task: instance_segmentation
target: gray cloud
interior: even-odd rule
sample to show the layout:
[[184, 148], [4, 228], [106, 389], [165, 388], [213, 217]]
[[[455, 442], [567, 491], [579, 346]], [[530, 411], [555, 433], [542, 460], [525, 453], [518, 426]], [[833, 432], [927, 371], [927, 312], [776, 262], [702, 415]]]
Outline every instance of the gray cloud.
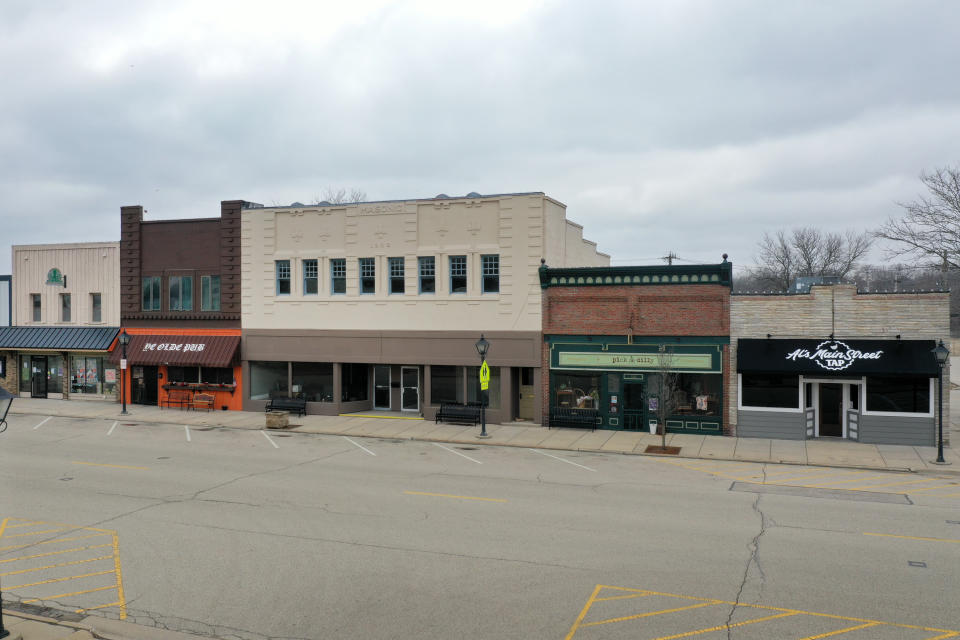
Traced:
[[617, 260], [652, 259], [672, 249], [684, 257], [714, 261], [726, 250], [738, 264], [749, 262], [763, 230], [808, 223], [831, 229], [874, 227], [919, 191], [919, 170], [957, 161], [955, 140], [960, 139], [960, 86], [943, 73], [955, 66], [960, 5], [940, 2], [723, 2], [488, 2], [481, 6], [426, 1], [398, 4], [374, 1], [302, 4], [150, 2], [42, 3], [8, 1], [0, 5], [0, 72], [8, 82], [0, 104], [1, 272], [9, 270], [9, 244], [118, 239], [120, 205], [143, 203], [150, 218], [216, 216], [220, 199], [244, 198], [270, 204], [309, 200], [328, 185], [361, 187], [375, 200], [451, 194], [541, 190], [569, 205], [568, 215]]

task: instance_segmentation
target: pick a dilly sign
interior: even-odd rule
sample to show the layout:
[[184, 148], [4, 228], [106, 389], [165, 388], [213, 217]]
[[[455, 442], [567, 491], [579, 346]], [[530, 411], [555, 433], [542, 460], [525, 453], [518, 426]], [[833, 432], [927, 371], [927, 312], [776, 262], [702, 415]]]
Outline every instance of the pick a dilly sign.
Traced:
[[819, 344], [813, 351], [806, 349], [796, 349], [786, 355], [786, 359], [791, 361], [806, 360], [812, 361], [824, 369], [831, 371], [841, 371], [851, 366], [856, 360], [880, 360], [883, 353], [883, 350], [871, 351], [861, 351], [850, 347], [841, 341], [833, 340], [828, 340]]

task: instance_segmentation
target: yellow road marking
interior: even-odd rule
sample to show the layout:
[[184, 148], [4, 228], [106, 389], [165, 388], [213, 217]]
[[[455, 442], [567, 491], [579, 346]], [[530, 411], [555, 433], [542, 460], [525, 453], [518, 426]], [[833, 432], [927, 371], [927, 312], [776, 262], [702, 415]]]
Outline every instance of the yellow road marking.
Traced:
[[148, 470], [148, 467], [123, 465], [109, 464], [97, 463], [78, 461], [72, 461], [73, 464], [93, 466], [113, 468], [123, 469], [138, 470]]
[[[858, 481], [863, 479], [864, 473], [863, 471], [840, 472], [835, 471], [826, 471], [820, 470], [820, 473], [794, 478], [798, 481], [805, 481], [816, 478], [835, 478], [852, 475], [861, 476], [847, 481]], [[793, 479], [789, 477], [787, 478], [780, 478], [775, 481], [779, 483], [786, 483]], [[813, 484], [825, 484], [828, 482], [832, 482], [832, 480], [819, 480]]]
[[44, 522], [38, 521], [31, 521], [21, 518], [11, 518], [12, 520], [16, 520], [24, 522], [31, 522], [34, 524], [40, 524], [57, 526], [69, 529], [81, 529], [109, 533], [113, 533], [113, 530], [102, 529], [94, 527], [87, 527], [58, 522], [52, 522], [48, 521]]
[[597, 595], [605, 586], [598, 584], [591, 595], [587, 602], [574, 622], [573, 625], [564, 640], [571, 640], [582, 622], [588, 611], [593, 604]]
[[942, 542], [960, 544], [960, 540], [950, 539], [944, 539], [929, 537], [922, 537], [902, 535], [890, 534], [867, 532], [863, 532], [863, 535], [879, 537], [886, 537], [904, 539], [923, 541]]
[[411, 491], [404, 491], [404, 494], [413, 495], [453, 498], [457, 499], [472, 500], [496, 502], [507, 502], [507, 499], [501, 499], [481, 497], [464, 496], [460, 495], [447, 494], [423, 492]]
[[618, 596], [614, 596], [602, 598], [598, 598], [594, 601], [599, 602], [637, 598], [642, 597], [646, 597], [650, 595], [647, 593], [636, 593], [634, 594]]
[[950, 494], [941, 494], [936, 497], [951, 497], [960, 496], [960, 493], [952, 493]]
[[[0, 547], [0, 551], [31, 547], [38, 545], [49, 544], [58, 544], [64, 542], [103, 536], [104, 535], [110, 535], [106, 533], [98, 533], [89, 535], [68, 537], [26, 544]], [[0, 529], [0, 537], [2, 537], [2, 529]]]
[[739, 627], [766, 621], [798, 615], [796, 612], [790, 612], [786, 613], [781, 613], [773, 615], [742, 622], [722, 625], [683, 633], [656, 638], [655, 640], [674, 640], [680, 638], [684, 638], [705, 633]]
[[51, 579], [38, 582], [5, 587], [8, 591], [15, 589], [41, 585], [46, 584], [66, 581], [70, 580], [103, 575], [114, 573], [114, 570], [108, 570], [106, 571], [96, 572], [62, 578]]
[[9, 518], [4, 518], [0, 524], [0, 536], [1, 538], [4, 534], [6, 530]]
[[960, 632], [949, 632], [944, 634], [935, 636], [925, 640], [944, 640], [942, 639], [957, 637], [960, 633]]
[[41, 522], [30, 521], [21, 523], [9, 525], [5, 528], [9, 529], [18, 528], [30, 526], [34, 526], [40, 524], [45, 524]]
[[22, 603], [25, 604], [46, 600], [55, 600], [60, 598], [96, 592], [116, 588], [117, 584], [91, 589], [47, 596], [44, 598], [38, 598], [23, 600]]
[[582, 624], [582, 627], [588, 627], [623, 621], [638, 619], [670, 613], [717, 605], [721, 603], [709, 602], [698, 603], [698, 604], [675, 608], [633, 615]]
[[880, 625], [880, 623], [872, 622], [849, 627], [829, 632], [806, 637], [800, 640], [818, 640], [820, 639], [843, 634], [853, 631]]
[[818, 482], [811, 485], [802, 485], [800, 486], [817, 487], [823, 486], [830, 487], [840, 484], [846, 484], [859, 482], [863, 480], [868, 480], [883, 479], [889, 477], [885, 475], [876, 475], [872, 476], [860, 477], [848, 480], [843, 480], [835, 482]]
[[51, 552], [37, 554], [0, 560], [0, 564], [14, 562], [22, 560], [33, 559], [41, 557], [45, 557], [67, 553], [92, 549], [107, 547], [112, 546], [108, 542], [107, 544], [86, 546]]
[[948, 484], [931, 487], [916, 489], [911, 490], [911, 493], [916, 493], [924, 491], [933, 491], [941, 489], [951, 489], [959, 487], [958, 486], [957, 482]]
[[877, 488], [893, 486], [898, 486], [922, 483], [931, 482], [936, 481], [929, 479], [920, 479], [916, 480], [906, 481], [901, 482], [887, 483], [876, 485], [866, 485], [849, 489], [851, 491], [872, 489]]
[[113, 539], [113, 549], [115, 561], [115, 569], [116, 581], [119, 603], [120, 601], [120, 620], [126, 619], [127, 613], [125, 598], [123, 587], [122, 578], [121, 564], [118, 545], [118, 535], [114, 532]]
[[[789, 481], [792, 476], [797, 476], [797, 480], [806, 480], [818, 477], [835, 477], [845, 475], [849, 475], [850, 472], [844, 473], [839, 473], [835, 471], [825, 471], [822, 469], [811, 469], [804, 472], [800, 472], [796, 470], [785, 472], [779, 472], [766, 474], [768, 478], [774, 478], [773, 482], [777, 483]], [[762, 478], [763, 474], [758, 474], [750, 477]], [[743, 476], [742, 480], [748, 480], [749, 478]], [[786, 476], [786, 478], [778, 477], [775, 476]]]
[[44, 530], [25, 533], [9, 535], [5, 535], [6, 538], [26, 537], [31, 536], [41, 535], [60, 531], [64, 531], [70, 529], [69, 527], [65, 528], [61, 528]]
[[103, 556], [101, 557], [79, 560], [33, 568], [17, 570], [1, 573], [0, 572], [0, 577], [6, 576], [17, 575], [61, 567], [82, 564], [104, 560], [113, 558], [111, 556]]

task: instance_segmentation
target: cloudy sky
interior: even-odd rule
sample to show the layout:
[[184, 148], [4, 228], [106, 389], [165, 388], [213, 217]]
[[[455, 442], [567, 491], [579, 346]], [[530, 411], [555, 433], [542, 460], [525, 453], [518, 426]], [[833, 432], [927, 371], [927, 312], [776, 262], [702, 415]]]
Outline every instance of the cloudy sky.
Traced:
[[955, 80], [960, 47], [960, 2], [891, 2], [589, 1], [485, 0], [481, 2], [356, 0], [327, 2], [2, 0], [0, 9], [0, 273], [10, 272], [10, 244], [119, 239], [119, 206], [142, 203], [149, 219], [217, 216], [220, 200], [241, 198], [270, 205], [310, 201], [326, 187], [361, 188], [371, 200], [539, 190], [568, 205], [568, 215], [619, 264], [653, 263], [671, 249], [686, 260], [716, 262], [725, 251], [737, 265], [750, 264], [762, 232], [807, 223], [829, 230], [873, 228], [922, 191], [919, 171], [960, 162], [960, 84]]

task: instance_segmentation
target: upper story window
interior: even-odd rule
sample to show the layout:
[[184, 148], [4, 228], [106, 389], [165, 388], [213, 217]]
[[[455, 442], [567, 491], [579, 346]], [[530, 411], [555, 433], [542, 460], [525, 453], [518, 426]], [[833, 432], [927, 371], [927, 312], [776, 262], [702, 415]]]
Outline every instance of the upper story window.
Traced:
[[60, 294], [61, 310], [61, 322], [71, 322], [71, 294], [67, 293]]
[[91, 293], [91, 322], [96, 323], [102, 322], [102, 297], [100, 293]]
[[210, 275], [208, 276], [201, 276], [201, 311], [220, 311], [221, 285], [220, 275]]
[[388, 259], [389, 263], [390, 291], [391, 294], [401, 294], [405, 292], [404, 275], [404, 258], [400, 257], [392, 257]]
[[192, 276], [169, 276], [169, 310], [174, 311], [190, 311], [193, 307], [193, 303]]
[[41, 296], [40, 294], [31, 294], [32, 314], [32, 318], [33, 322], [40, 322], [42, 317]]
[[342, 258], [330, 260], [331, 280], [331, 293], [336, 294], [344, 294], [346, 291], [346, 260]]
[[450, 293], [467, 293], [467, 260], [466, 256], [450, 256]]
[[435, 276], [436, 272], [435, 265], [435, 258], [432, 256], [418, 257], [419, 279], [419, 291], [421, 294], [426, 293], [435, 293]]
[[481, 255], [482, 279], [482, 293], [495, 293], [499, 292], [499, 255]]
[[318, 259], [305, 259], [303, 262], [303, 294], [318, 294]]
[[375, 293], [375, 258], [359, 258], [360, 278], [360, 294], [371, 294]]
[[145, 311], [159, 311], [161, 308], [161, 278], [157, 276], [142, 277], [142, 309]]
[[291, 268], [289, 260], [279, 260], [275, 262], [276, 276], [276, 295], [289, 295], [291, 292]]

